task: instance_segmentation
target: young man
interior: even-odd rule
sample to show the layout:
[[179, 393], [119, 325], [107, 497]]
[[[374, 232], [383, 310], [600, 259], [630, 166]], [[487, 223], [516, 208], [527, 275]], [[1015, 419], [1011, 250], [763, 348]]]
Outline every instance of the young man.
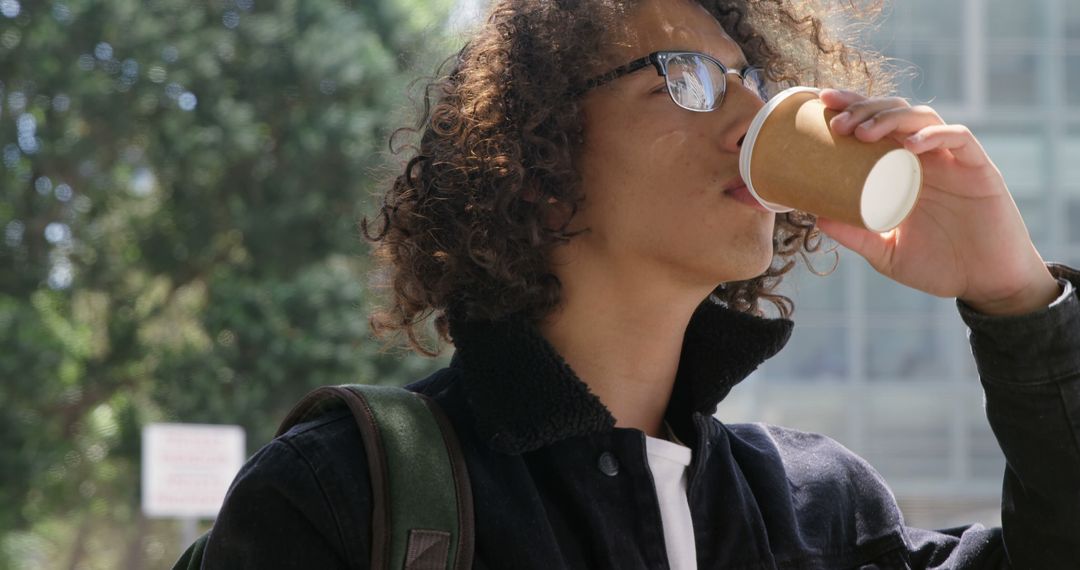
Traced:
[[[780, 216], [737, 200], [739, 149], [751, 119], [769, 94], [756, 65], [775, 81], [806, 82], [847, 66], [853, 50], [814, 32], [828, 20], [797, 2], [520, 0], [499, 2], [471, 39], [426, 120], [419, 154], [388, 190], [376, 242], [395, 295], [375, 324], [406, 333], [421, 352], [417, 331], [428, 314], [457, 351], [450, 367], [407, 388], [432, 396], [447, 413], [462, 442], [475, 500], [476, 568], [520, 569], [589, 568], [913, 568], [1068, 567], [1080, 560], [1080, 326], [1079, 273], [1040, 258], [998, 170], [969, 131], [905, 100], [830, 89], [821, 94], [827, 106], [844, 111], [831, 124], [836, 132], [868, 141], [894, 136], [921, 157], [926, 180], [917, 208], [901, 226], [882, 236], [797, 212]], [[785, 345], [792, 327], [782, 298], [772, 293], [790, 258], [815, 235], [814, 224], [886, 276], [928, 294], [957, 298], [987, 394], [987, 413], [1008, 460], [1003, 503], [1004, 532], [977, 525], [939, 532], [907, 528], [887, 486], [868, 464], [829, 438], [768, 425], [725, 425], [711, 415], [730, 388]], [[371, 493], [360, 435], [346, 412], [296, 427], [255, 455], [233, 485], [207, 547], [205, 568], [366, 568], [370, 557]], [[762, 298], [779, 304], [784, 318], [763, 319], [757, 305]], [[683, 97], [688, 80], [712, 86], [711, 97]], [[867, 77], [882, 76], [872, 59], [863, 59]]]

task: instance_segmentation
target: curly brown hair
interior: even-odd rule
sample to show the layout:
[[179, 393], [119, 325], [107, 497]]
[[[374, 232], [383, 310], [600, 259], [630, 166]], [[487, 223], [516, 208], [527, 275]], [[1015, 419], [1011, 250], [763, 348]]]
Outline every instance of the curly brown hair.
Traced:
[[[560, 281], [548, 270], [551, 249], [576, 235], [566, 229], [583, 200], [575, 159], [583, 143], [580, 98], [566, 96], [580, 86], [576, 82], [606, 70], [612, 63], [607, 47], [634, 36], [624, 23], [641, 0], [497, 0], [460, 52], [444, 61], [426, 84], [423, 108], [414, 128], [399, 128], [389, 137], [390, 152], [395, 155], [394, 139], [402, 133], [420, 134], [419, 149], [406, 145], [416, 153], [390, 178], [375, 220], [363, 218], [360, 229], [374, 245], [378, 280], [391, 291], [390, 305], [377, 309], [369, 318], [375, 334], [404, 333], [412, 350], [433, 357], [441, 350], [425, 346], [421, 328], [433, 314], [436, 335], [449, 343], [448, 318], [498, 319], [515, 313], [537, 321], [555, 308], [560, 298]], [[750, 63], [762, 67], [774, 90], [795, 85], [846, 88], [873, 96], [890, 94], [897, 78], [883, 55], [855, 43], [863, 27], [872, 24], [881, 11], [880, 3], [858, 5], [852, 0], [695, 0], [708, 10], [743, 50]], [[775, 291], [798, 253], [809, 266], [807, 254], [820, 250], [822, 235], [812, 214], [796, 211], [777, 215], [773, 240], [774, 258], [767, 272], [753, 279], [720, 284], [704, 302], [722, 302], [734, 310], [762, 315], [759, 300], [769, 300], [785, 318], [794, 312], [793, 302]]]

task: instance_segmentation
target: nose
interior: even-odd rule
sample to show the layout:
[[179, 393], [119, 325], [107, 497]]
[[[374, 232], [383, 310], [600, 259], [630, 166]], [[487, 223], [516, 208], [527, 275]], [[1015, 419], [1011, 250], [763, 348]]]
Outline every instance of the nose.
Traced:
[[716, 112], [721, 123], [720, 128], [717, 132], [722, 133], [720, 142], [724, 150], [735, 153], [740, 152], [745, 136], [754, 117], [765, 104], [755, 92], [743, 86], [741, 80], [735, 76], [727, 79], [726, 91], [722, 105]]

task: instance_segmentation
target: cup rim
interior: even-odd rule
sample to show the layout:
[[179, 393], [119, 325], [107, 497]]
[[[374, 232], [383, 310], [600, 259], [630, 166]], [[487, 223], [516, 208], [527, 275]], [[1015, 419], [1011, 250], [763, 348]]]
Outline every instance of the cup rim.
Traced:
[[740, 152], [739, 165], [742, 178], [751, 195], [767, 209], [776, 213], [786, 213], [795, 209], [766, 201], [759, 196], [754, 188], [750, 172], [752, 152], [757, 136], [769, 114], [784, 100], [794, 94], [805, 92], [821, 93], [821, 88], [805, 86], [795, 86], [787, 89], [770, 98], [766, 105], [757, 112], [745, 136]]

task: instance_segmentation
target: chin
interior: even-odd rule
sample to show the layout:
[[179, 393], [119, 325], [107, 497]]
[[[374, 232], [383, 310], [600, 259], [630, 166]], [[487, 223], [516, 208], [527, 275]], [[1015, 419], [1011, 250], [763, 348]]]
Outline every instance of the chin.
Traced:
[[708, 281], [710, 289], [722, 284], [734, 283], [752, 280], [764, 274], [768, 269], [771, 264], [766, 264], [758, 269], [752, 267], [746, 266], [739, 268], [728, 267], [721, 271], [713, 271], [709, 277]]
[[769, 255], [753, 262], [749, 261], [740, 267], [736, 268], [731, 268], [726, 272], [728, 277], [721, 282], [742, 281], [747, 281], [759, 277], [768, 271], [773, 261], [773, 256], [770, 248]]

